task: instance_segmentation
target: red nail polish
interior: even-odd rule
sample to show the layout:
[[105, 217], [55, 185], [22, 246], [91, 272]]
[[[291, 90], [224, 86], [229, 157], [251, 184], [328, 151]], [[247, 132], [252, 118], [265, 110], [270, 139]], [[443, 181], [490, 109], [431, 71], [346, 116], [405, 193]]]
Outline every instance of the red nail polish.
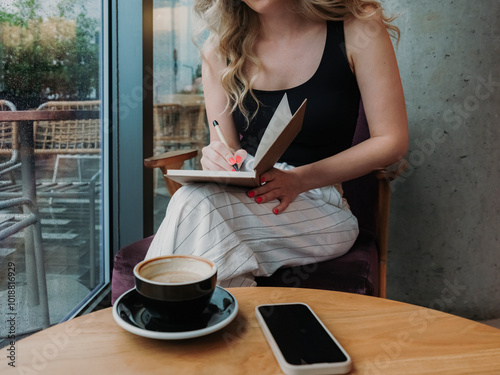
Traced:
[[263, 177], [261, 177], [261, 182], [262, 184], [266, 182], [266, 179]]
[[253, 198], [255, 196], [255, 192], [253, 191], [249, 191], [247, 194], [249, 198]]
[[236, 159], [236, 163], [238, 163], [238, 164], [242, 162], [242, 160], [241, 156], [237, 156]]
[[231, 164], [235, 164], [236, 163], [235, 159], [231, 157], [229, 160], [230, 165]]
[[262, 197], [258, 197], [254, 200], [258, 203], [261, 203], [263, 199]]
[[276, 216], [279, 212], [279, 211], [276, 207], [273, 211], [273, 212]]

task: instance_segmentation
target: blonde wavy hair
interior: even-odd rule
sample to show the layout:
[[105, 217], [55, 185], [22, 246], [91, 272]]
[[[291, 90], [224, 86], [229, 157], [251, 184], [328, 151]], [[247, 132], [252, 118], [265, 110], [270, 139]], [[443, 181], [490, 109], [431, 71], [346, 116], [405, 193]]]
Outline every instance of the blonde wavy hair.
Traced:
[[[254, 77], [247, 77], [244, 73], [244, 67], [249, 62], [260, 68], [260, 62], [254, 52], [254, 47], [259, 35], [260, 26], [258, 14], [240, 0], [194, 0], [194, 12], [200, 17], [209, 33], [208, 37], [202, 46], [202, 55], [204, 50], [213, 50], [217, 52], [220, 58], [227, 62], [227, 67], [222, 71], [221, 83], [226, 93], [227, 101], [227, 109], [234, 111], [237, 107], [247, 120], [247, 125], [254, 116], [258, 110], [259, 103], [252, 90]], [[369, 0], [289, 0], [290, 9], [312, 20], [323, 20], [342, 21], [354, 17], [361, 19], [367, 19], [375, 15], [380, 16], [390, 34], [399, 41], [400, 30], [390, 22], [395, 18], [385, 16], [380, 2]], [[249, 93], [258, 104], [255, 113], [250, 113], [244, 105], [244, 99]]]

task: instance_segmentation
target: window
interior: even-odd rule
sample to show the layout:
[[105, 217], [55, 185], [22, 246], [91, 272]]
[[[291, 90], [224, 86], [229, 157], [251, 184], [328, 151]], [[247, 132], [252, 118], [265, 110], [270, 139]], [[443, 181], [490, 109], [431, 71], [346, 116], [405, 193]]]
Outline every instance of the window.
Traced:
[[[107, 25], [103, 16], [108, 9], [98, 0], [3, 0], [0, 15], [0, 98], [2, 111], [61, 111], [79, 113], [78, 118], [44, 121], [29, 121], [29, 127], [7, 122], [0, 123], [0, 202], [7, 202], [26, 194], [26, 186], [36, 186], [35, 206], [39, 213], [44, 262], [33, 262], [29, 255], [33, 250], [33, 224], [7, 237], [0, 242], [0, 290], [2, 314], [6, 314], [9, 283], [6, 277], [8, 269], [14, 268], [15, 307], [17, 315], [16, 334], [29, 333], [44, 327], [43, 292], [36, 287], [40, 275], [47, 285], [49, 324], [56, 324], [73, 316], [97, 293], [109, 282], [108, 268], [109, 258], [106, 240], [107, 185], [108, 165], [107, 154], [108, 134], [104, 131], [105, 93], [103, 62], [107, 55], [103, 43]], [[34, 175], [27, 179], [23, 171], [23, 153], [17, 150], [16, 134], [31, 140], [34, 154]], [[12, 206], [0, 210], [0, 232], [20, 216], [19, 208]], [[1, 166], [14, 159], [14, 168], [2, 172]], [[27, 129], [30, 135], [21, 134]]]
[[[201, 148], [208, 143], [209, 133], [206, 121], [203, 94], [201, 83], [201, 59], [198, 49], [193, 42], [193, 37], [197, 37], [196, 32], [195, 16], [192, 11], [193, 7], [193, 0], [153, 0], [153, 57], [154, 65], [153, 110], [154, 138], [153, 150], [155, 155], [168, 151], [182, 149], [195, 149], [199, 151], [197, 158], [187, 163], [186, 168], [201, 168], [199, 162], [201, 155]], [[155, 171], [154, 178], [154, 211], [155, 217], [154, 221], [155, 231], [161, 223], [170, 197], [159, 171]]]

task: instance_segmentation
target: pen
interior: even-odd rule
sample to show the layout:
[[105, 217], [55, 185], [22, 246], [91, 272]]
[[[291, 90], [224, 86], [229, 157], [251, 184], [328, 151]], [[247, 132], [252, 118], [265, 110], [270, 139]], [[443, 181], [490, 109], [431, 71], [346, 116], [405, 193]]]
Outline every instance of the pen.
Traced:
[[[213, 126], [214, 126], [217, 133], [221, 142], [230, 150], [231, 149], [228, 144], [221, 130], [217, 121], [215, 119], [213, 122]], [[233, 166], [233, 168], [236, 170], [234, 171], [239, 171], [239, 169], [237, 164], [236, 162]]]

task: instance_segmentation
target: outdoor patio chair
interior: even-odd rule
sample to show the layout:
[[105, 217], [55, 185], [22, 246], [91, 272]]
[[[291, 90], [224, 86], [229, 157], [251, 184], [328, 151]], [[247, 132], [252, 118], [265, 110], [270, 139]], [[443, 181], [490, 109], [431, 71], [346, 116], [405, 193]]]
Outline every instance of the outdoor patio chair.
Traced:
[[[61, 159], [77, 159], [78, 181], [82, 182], [82, 176], [81, 159], [99, 159], [101, 150], [100, 133], [100, 119], [90, 119], [82, 120], [38, 121], [34, 123], [34, 132], [35, 154], [55, 154], [56, 158], [52, 181], [56, 183], [59, 165]], [[98, 111], [100, 108], [100, 101], [94, 100], [92, 101], [55, 101], [47, 102], [39, 106], [37, 110], [94, 110]]]
[[[405, 163], [397, 163], [396, 168], [375, 171], [365, 176], [343, 183], [343, 189], [352, 211], [358, 220], [360, 231], [358, 238], [349, 252], [339, 258], [306, 266], [281, 268], [269, 277], [256, 277], [258, 286], [301, 287], [332, 290], [377, 296], [386, 297], [386, 275], [389, 207], [390, 195], [390, 182], [404, 170]], [[112, 279], [112, 303], [124, 292], [134, 287], [133, 267], [144, 258], [154, 236], [150, 236], [124, 247], [115, 254]], [[184, 161], [196, 155], [196, 150], [184, 151], [155, 156], [144, 161], [145, 167], [167, 169], [179, 169]], [[353, 146], [369, 138], [369, 129], [364, 111], [361, 104], [353, 144]], [[171, 195], [180, 186], [166, 179]]]
[[[0, 122], [0, 176], [8, 174], [12, 182], [14, 183], [15, 179], [13, 171], [20, 167], [17, 134], [17, 123], [13, 122]], [[16, 111], [15, 105], [9, 101], [5, 100], [0, 100], [0, 111]]]
[[[34, 155], [57, 155], [54, 169], [51, 179], [36, 179], [36, 197], [39, 204], [41, 199], [46, 199], [50, 205], [54, 199], [63, 199], [69, 202], [88, 202], [89, 216], [89, 228], [88, 232], [89, 244], [90, 287], [95, 286], [97, 280], [96, 263], [96, 208], [99, 200], [100, 173], [98, 169], [89, 179], [83, 179], [80, 172], [78, 177], [64, 181], [57, 180], [57, 159], [74, 156], [78, 160], [86, 157], [99, 158], [100, 148], [99, 136], [100, 132], [100, 120], [89, 114], [89, 119], [46, 121], [35, 121], [33, 125], [34, 131]], [[85, 102], [50, 102], [40, 106], [38, 110], [75, 110], [95, 112], [99, 110], [99, 101], [89, 101]], [[0, 182], [0, 201], [22, 197], [23, 186], [21, 181], [4, 181]]]
[[[30, 305], [40, 305], [41, 324], [43, 328], [47, 328], [50, 324], [46, 279], [40, 217], [36, 201], [22, 196], [0, 200], [0, 244], [9, 237], [23, 231], [26, 271], [26, 284]], [[0, 163], [0, 176], [10, 173], [11, 181], [7, 183], [10, 187], [16, 183], [12, 173], [21, 166], [18, 151], [17, 124], [13, 122], [0, 123], [0, 150], [2, 155], [10, 155], [9, 161]], [[0, 100], [0, 111], [8, 110], [15, 111], [15, 106], [10, 101]], [[2, 256], [7, 256], [12, 251], [16, 251], [20, 249], [12, 249]], [[4, 251], [10, 250], [3, 247]]]
[[[208, 130], [205, 124], [205, 112], [204, 105], [200, 104], [192, 105], [183, 105], [172, 103], [165, 103], [163, 104], [155, 104], [153, 108], [154, 144], [154, 155], [161, 154], [167, 152], [177, 150], [183, 150], [195, 148], [199, 151], [205, 146], [208, 140]], [[187, 167], [193, 169], [199, 167], [199, 158], [188, 159]], [[154, 175], [154, 186], [157, 186], [158, 179], [157, 172]]]
[[199, 160], [201, 156], [201, 149], [209, 143], [209, 129], [207, 124], [205, 106], [203, 103], [196, 103], [196, 105], [190, 104], [185, 106], [185, 112], [186, 118], [189, 124], [191, 142], [192, 146], [191, 147], [198, 150], [198, 154], [195, 158], [194, 165], [197, 168], [202, 168], [199, 164]]
[[165, 104], [156, 104], [153, 106], [154, 146], [155, 153], [161, 153], [172, 150], [173, 147], [178, 148], [182, 148], [191, 144], [189, 124], [183, 117], [185, 110], [183, 106], [179, 104], [167, 103]]
[[[96, 264], [95, 255], [96, 248], [95, 243], [95, 217], [96, 201], [100, 176], [99, 169], [88, 180], [84, 182], [81, 163], [82, 159], [99, 159], [101, 150], [100, 131], [101, 119], [90, 119], [43, 121], [34, 122], [34, 146], [36, 155], [56, 155], [52, 179], [53, 187], [49, 184], [43, 189], [38, 189], [40, 196], [45, 195], [49, 197], [49, 204], [55, 198], [86, 197], [89, 202], [89, 236], [90, 268], [90, 287], [94, 286], [96, 282], [95, 268]], [[64, 110], [99, 111], [101, 103], [98, 99], [89, 101], [52, 101], [44, 103], [38, 107], [38, 110]], [[77, 181], [71, 180], [58, 183], [57, 177], [61, 159], [75, 159], [77, 163], [78, 177]]]

